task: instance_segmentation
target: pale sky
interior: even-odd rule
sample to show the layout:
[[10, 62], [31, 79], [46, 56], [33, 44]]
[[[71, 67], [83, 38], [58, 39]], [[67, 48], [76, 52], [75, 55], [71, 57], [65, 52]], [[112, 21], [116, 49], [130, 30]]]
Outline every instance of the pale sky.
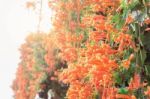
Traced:
[[[36, 31], [37, 25], [37, 14], [30, 10], [27, 10], [25, 7], [25, 2], [28, 0], [0, 0], [0, 99], [13, 99], [12, 95], [13, 93], [10, 87], [12, 83], [12, 81], [15, 77], [15, 74], [17, 66], [20, 60], [19, 59], [20, 54], [18, 50], [18, 49], [22, 43], [23, 43], [25, 38], [30, 32], [35, 31]], [[43, 17], [42, 30], [47, 31], [49, 31], [50, 27], [51, 27], [50, 20], [51, 13], [50, 8], [49, 10], [46, 3], [44, 6], [43, 13], [44, 13]], [[48, 0], [44, 0], [42, 1], [46, 1]]]

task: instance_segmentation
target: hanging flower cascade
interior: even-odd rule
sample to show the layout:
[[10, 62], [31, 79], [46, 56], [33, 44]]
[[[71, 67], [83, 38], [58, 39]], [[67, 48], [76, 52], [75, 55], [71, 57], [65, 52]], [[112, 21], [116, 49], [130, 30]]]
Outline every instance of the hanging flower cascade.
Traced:
[[[150, 99], [150, 74], [149, 76], [150, 70], [149, 65], [150, 53], [149, 32], [150, 28], [149, 9], [149, 1], [145, 0], [141, 1], [142, 0], [49, 0], [48, 4], [51, 9], [56, 12], [52, 20], [53, 22], [53, 28], [49, 34], [39, 33], [28, 36], [26, 40], [26, 43], [21, 46], [21, 61], [18, 68], [16, 75], [16, 79], [13, 84], [13, 89], [15, 93], [15, 99], [33, 99], [37, 91], [39, 85], [41, 81], [47, 81], [47, 89], [52, 88], [56, 89], [56, 93], [62, 92], [60, 95], [60, 99], [65, 99], [63, 98], [72, 99]], [[32, 6], [28, 3], [28, 7]], [[60, 88], [57, 87], [60, 85]]]
[[[55, 1], [50, 1], [49, 4], [50, 7], [57, 12], [53, 22], [54, 28], [58, 42], [58, 47], [61, 51], [60, 56], [63, 60], [67, 61], [68, 68], [59, 71], [59, 75], [58, 76], [59, 80], [67, 84], [69, 84], [69, 88], [67, 92], [67, 99], [92, 99], [98, 97], [104, 99], [108, 99], [106, 98], [113, 99], [119, 98], [128, 99], [136, 99], [138, 91], [142, 87], [144, 88], [145, 85], [141, 80], [140, 72], [137, 70], [139, 64], [136, 61], [135, 63], [136, 57], [135, 57], [138, 52], [139, 48], [138, 44], [135, 39], [136, 39], [130, 26], [134, 23], [138, 22], [138, 20], [135, 20], [131, 10], [138, 5], [141, 6], [139, 1], [134, 1], [136, 0], [131, 1], [117, 0], [111, 1], [113, 0], [85, 0], [87, 1], [79, 0], [59, 0]], [[144, 91], [140, 94], [144, 95]], [[146, 94], [149, 92], [147, 90]]]

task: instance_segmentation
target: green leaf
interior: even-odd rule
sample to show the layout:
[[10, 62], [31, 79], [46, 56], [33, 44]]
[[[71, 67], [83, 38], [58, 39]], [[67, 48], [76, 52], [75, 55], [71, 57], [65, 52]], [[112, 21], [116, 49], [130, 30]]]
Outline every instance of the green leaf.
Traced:
[[145, 71], [147, 76], [150, 76], [150, 66], [149, 65], [145, 65]]
[[113, 75], [115, 80], [117, 84], [120, 84], [122, 81], [121, 77], [119, 73], [120, 72], [115, 72], [114, 75]]
[[135, 34], [136, 36], [134, 37], [138, 38], [139, 36], [139, 31], [140, 27], [138, 23], [136, 23], [134, 24], [135, 28]]
[[128, 90], [125, 88], [120, 88], [118, 91], [119, 94], [128, 94]]
[[131, 4], [129, 5], [129, 9], [133, 10], [134, 9], [135, 10], [139, 5], [140, 4], [138, 0], [133, 0]]
[[150, 33], [145, 33], [142, 38], [143, 39], [141, 39], [143, 43], [146, 47], [150, 49]]
[[92, 41], [91, 40], [90, 45], [94, 46], [96, 44], [94, 43], [96, 42]]
[[142, 65], [144, 65], [144, 64], [146, 57], [146, 52], [143, 48], [141, 51], [140, 49], [140, 56]]
[[91, 99], [100, 99], [100, 95], [98, 91], [95, 91], [93, 94], [93, 98]]
[[144, 46], [144, 34], [140, 34], [139, 38], [139, 42], [141, 46]]

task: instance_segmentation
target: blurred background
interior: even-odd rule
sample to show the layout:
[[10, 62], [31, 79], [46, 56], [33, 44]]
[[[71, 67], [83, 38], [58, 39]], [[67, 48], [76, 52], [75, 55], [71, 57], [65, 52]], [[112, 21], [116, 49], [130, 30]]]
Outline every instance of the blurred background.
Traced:
[[[15, 74], [17, 66], [20, 60], [19, 59], [20, 55], [19, 50], [18, 51], [20, 45], [23, 43], [25, 38], [28, 34], [37, 30], [38, 18], [38, 12], [31, 10], [33, 9], [28, 9], [26, 8], [26, 4], [27, 0], [0, 0], [0, 68], [0, 98], [3, 99], [13, 99], [13, 93], [11, 89], [11, 85], [14, 78], [15, 78]], [[41, 13], [44, 13], [44, 16], [42, 16], [41, 29], [42, 30], [44, 30], [44, 32], [48, 32], [51, 27], [50, 21], [50, 17], [52, 13], [52, 12], [49, 8], [48, 10], [48, 5], [44, 3], [47, 3], [47, 0], [44, 0], [43, 4], [47, 6], [44, 6], [42, 11], [44, 11]]]

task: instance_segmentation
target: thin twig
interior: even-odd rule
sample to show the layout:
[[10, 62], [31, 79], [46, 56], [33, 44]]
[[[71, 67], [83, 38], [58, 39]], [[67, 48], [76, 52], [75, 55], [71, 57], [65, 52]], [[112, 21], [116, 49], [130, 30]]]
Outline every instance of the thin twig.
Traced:
[[40, 28], [41, 28], [42, 14], [42, 10], [43, 0], [40, 0], [40, 4], [39, 15], [38, 24], [37, 29], [37, 33], [40, 33], [41, 32]]

